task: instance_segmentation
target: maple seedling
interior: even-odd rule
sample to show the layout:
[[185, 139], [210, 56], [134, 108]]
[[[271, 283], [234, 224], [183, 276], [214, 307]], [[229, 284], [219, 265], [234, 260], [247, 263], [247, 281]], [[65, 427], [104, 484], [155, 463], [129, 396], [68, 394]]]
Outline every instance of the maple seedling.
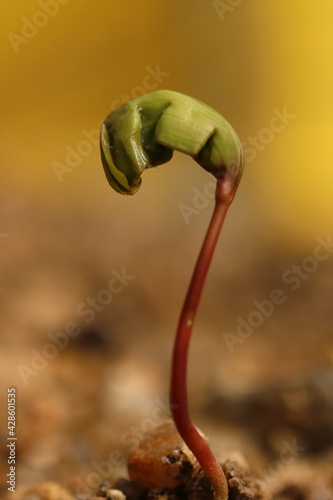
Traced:
[[174, 150], [190, 155], [203, 168], [216, 178], [215, 206], [205, 238], [195, 266], [180, 316], [174, 346], [172, 364], [170, 392], [170, 406], [173, 418], [180, 436], [195, 456], [210, 482], [217, 500], [225, 500], [229, 497], [227, 481], [222, 469], [206, 442], [193, 424], [188, 411], [187, 390], [187, 367], [189, 343], [202, 292], [211, 261], [226, 214], [236, 192], [243, 168], [243, 151], [238, 136], [230, 125], [220, 114], [200, 101], [173, 91], [161, 90], [143, 95], [128, 102], [110, 113], [101, 126], [101, 153], [104, 170], [110, 185], [119, 193], [132, 195], [139, 189], [141, 182], [141, 175], [144, 170], [164, 163], [171, 159]]

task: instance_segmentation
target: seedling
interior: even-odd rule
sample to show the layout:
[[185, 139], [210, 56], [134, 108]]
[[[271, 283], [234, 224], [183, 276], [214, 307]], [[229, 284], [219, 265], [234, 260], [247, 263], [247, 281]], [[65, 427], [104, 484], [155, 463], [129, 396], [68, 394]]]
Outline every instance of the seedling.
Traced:
[[171, 159], [174, 149], [189, 155], [203, 168], [216, 178], [215, 208], [195, 267], [180, 316], [173, 353], [170, 393], [170, 405], [174, 421], [179, 433], [198, 461], [210, 482], [217, 500], [226, 500], [228, 496], [227, 481], [221, 467], [208, 446], [193, 424], [189, 415], [187, 396], [187, 371], [188, 349], [194, 322], [206, 277], [225, 217], [236, 192], [243, 168], [243, 154], [241, 144], [234, 130], [222, 116], [212, 109], [199, 101], [176, 92], [163, 90], [152, 92], [128, 102], [112, 112], [101, 126], [101, 153], [104, 170], [110, 185], [119, 193], [132, 195], [139, 189], [141, 182], [141, 175], [144, 170], [164, 163]]

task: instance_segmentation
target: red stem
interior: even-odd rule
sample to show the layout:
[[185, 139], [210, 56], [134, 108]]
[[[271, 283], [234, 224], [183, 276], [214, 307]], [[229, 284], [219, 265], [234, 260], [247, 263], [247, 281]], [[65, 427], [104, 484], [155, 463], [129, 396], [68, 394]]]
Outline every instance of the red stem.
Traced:
[[226, 178], [221, 178], [217, 183], [215, 206], [212, 216], [191, 280], [180, 316], [174, 345], [170, 397], [170, 406], [177, 429], [186, 444], [194, 454], [205, 473], [215, 491], [215, 498], [226, 500], [228, 496], [228, 485], [223, 471], [209, 447], [192, 423], [188, 412], [187, 389], [187, 365], [189, 344], [194, 322], [205, 281], [222, 226], [236, 189], [230, 189], [230, 184]]

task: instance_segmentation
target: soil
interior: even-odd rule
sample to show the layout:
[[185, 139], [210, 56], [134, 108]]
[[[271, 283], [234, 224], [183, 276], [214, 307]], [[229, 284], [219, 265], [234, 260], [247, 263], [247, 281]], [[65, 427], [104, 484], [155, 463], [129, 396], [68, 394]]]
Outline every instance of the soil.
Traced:
[[[109, 230], [94, 230], [95, 222], [88, 217], [64, 228], [67, 215], [56, 212], [44, 215], [33, 207], [21, 213], [20, 229], [1, 245], [2, 286], [0, 300], [2, 313], [1, 362], [1, 387], [17, 387], [17, 481], [15, 494], [7, 491], [7, 449], [1, 448], [1, 493], [4, 500], [60, 500], [108, 498], [124, 500], [163, 499], [212, 499], [212, 493], [200, 469], [194, 465], [187, 468], [188, 478], [170, 489], [147, 489], [131, 481], [127, 469], [128, 457], [137, 449], [145, 434], [170, 417], [167, 401], [170, 357], [174, 331], [192, 262], [182, 276], [180, 261], [170, 261], [170, 249], [180, 240], [180, 254], [187, 255], [189, 239], [157, 242], [154, 234], [156, 262], [151, 259], [152, 240], [141, 241], [124, 258], [123, 245], [114, 246], [109, 216], [99, 222]], [[223, 332], [236, 333], [238, 316], [246, 320], [254, 309], [253, 300], [266, 301], [272, 290], [282, 287], [280, 276], [307, 254], [277, 253], [271, 248], [259, 253], [254, 251], [240, 270], [225, 265], [236, 251], [227, 249], [221, 262], [217, 256], [214, 272], [210, 274], [190, 352], [189, 398], [193, 420], [205, 433], [228, 478], [230, 500], [264, 499], [283, 500], [331, 500], [333, 496], [333, 394], [332, 288], [333, 263], [327, 260], [295, 292], [289, 293], [286, 284], [283, 289], [287, 299], [246, 338], [241, 338], [231, 353], [223, 338]], [[77, 307], [106, 287], [112, 269], [122, 269], [125, 261], [127, 273], [138, 277], [87, 323], [88, 316], [78, 315]], [[1, 438], [6, 439], [7, 421], [1, 415]], [[66, 335], [71, 322], [78, 323], [77, 335]], [[18, 369], [22, 365], [32, 370], [24, 381]], [[62, 229], [62, 241], [54, 236], [57, 227]], [[240, 254], [234, 258], [241, 263]]]

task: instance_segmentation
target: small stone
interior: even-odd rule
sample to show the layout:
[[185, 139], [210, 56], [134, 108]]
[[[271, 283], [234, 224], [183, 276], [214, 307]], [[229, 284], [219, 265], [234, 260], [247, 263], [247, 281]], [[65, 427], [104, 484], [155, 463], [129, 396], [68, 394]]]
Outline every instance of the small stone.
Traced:
[[106, 493], [106, 498], [109, 500], [126, 500], [126, 495], [121, 491], [117, 489], [108, 489]]
[[167, 420], [154, 428], [151, 432], [147, 433], [137, 448], [131, 454], [128, 461], [128, 470], [131, 480], [136, 484], [146, 489], [150, 489], [161, 490], [165, 488], [172, 489], [176, 488], [186, 483], [192, 475], [199, 467], [198, 463], [195, 458], [178, 433], [172, 420]]

